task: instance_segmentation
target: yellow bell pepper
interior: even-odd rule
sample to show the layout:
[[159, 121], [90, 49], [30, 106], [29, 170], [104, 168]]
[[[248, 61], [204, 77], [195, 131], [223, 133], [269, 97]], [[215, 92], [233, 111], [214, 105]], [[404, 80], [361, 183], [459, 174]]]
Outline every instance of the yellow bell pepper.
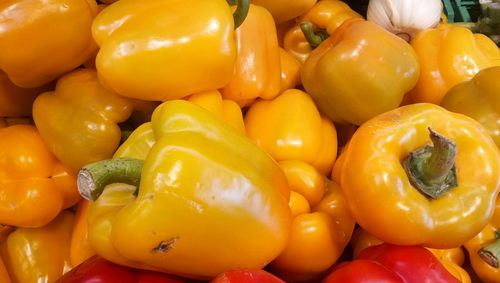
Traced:
[[223, 99], [221, 94], [218, 90], [214, 90], [195, 94], [186, 99], [191, 102], [200, 106], [209, 111], [223, 121], [227, 123], [240, 132], [240, 133], [245, 134], [245, 126], [243, 121], [243, 117], [241, 109], [234, 101]]
[[473, 79], [459, 84], [449, 90], [446, 94], [441, 102], [441, 106], [451, 111], [464, 114], [474, 119], [482, 124], [486, 129], [499, 148], [500, 146], [500, 125], [497, 123], [500, 119], [500, 98], [498, 95], [500, 92], [500, 66], [487, 68], [480, 71], [475, 75]]
[[495, 144], [484, 128], [477, 122], [470, 118], [460, 114], [450, 112], [436, 105], [421, 103], [401, 107], [378, 116], [363, 124], [356, 132], [349, 142], [341, 168], [341, 185], [353, 216], [364, 229], [385, 242], [402, 245], [421, 245], [433, 248], [453, 248], [459, 246], [482, 230], [492, 216], [495, 200], [500, 188], [500, 154]]
[[146, 1], [138, 0], [117, 1], [102, 10], [93, 22], [92, 33], [100, 49], [96, 59], [96, 66], [102, 83], [123, 96], [145, 100], [162, 101], [184, 97], [194, 93], [221, 88], [227, 84], [233, 75], [236, 52], [236, 46], [234, 38], [234, 23], [229, 5], [223, 0]]
[[310, 97], [302, 91], [293, 89], [286, 91], [273, 100], [259, 100], [250, 107], [244, 119], [248, 137], [272, 156], [276, 161], [295, 159], [304, 161], [312, 165], [322, 174], [328, 174], [333, 166], [337, 151], [337, 143], [335, 127], [331, 121], [321, 115]]
[[42, 137], [52, 152], [59, 160], [77, 170], [86, 164], [100, 160], [111, 158], [114, 152], [119, 145], [121, 137], [121, 131], [118, 123], [123, 122], [128, 119], [134, 107], [131, 101], [105, 89], [99, 82], [95, 70], [85, 69], [79, 69], [60, 78], [57, 83], [55, 91], [42, 94], [35, 101], [33, 107], [33, 117], [36, 125]]
[[0, 68], [7, 73], [11, 81], [18, 86], [29, 88], [41, 86], [57, 78], [61, 75], [77, 67], [90, 58], [93, 53], [97, 48], [90, 31], [92, 22], [98, 11], [96, 2], [92, 0], [13, 0], [0, 2]]
[[51, 85], [45, 85], [41, 87], [37, 88], [23, 88], [19, 87], [11, 82], [6, 74], [0, 70], [0, 117], [14, 117], [31, 116], [32, 105], [36, 97], [43, 92], [48, 91], [51, 87]]
[[313, 7], [317, 0], [261, 0], [252, 0], [251, 3], [262, 6], [268, 10], [272, 15], [276, 23], [279, 24], [284, 22], [295, 18], [303, 14]]
[[304, 87], [316, 103], [321, 111], [335, 122], [359, 125], [371, 118], [379, 114], [398, 107], [403, 99], [404, 94], [413, 88], [418, 78], [419, 67], [416, 55], [411, 46], [400, 38], [371, 22], [358, 19], [352, 19], [345, 22], [327, 39], [320, 44], [312, 53], [301, 69], [301, 76]]
[[[89, 215], [89, 238], [96, 253], [109, 260], [128, 266], [155, 270], [200, 279], [208, 279], [226, 270], [237, 268], [262, 268], [277, 256], [285, 248], [291, 228], [291, 214], [288, 206], [289, 190], [286, 178], [280, 168], [271, 158], [248, 139], [204, 109], [183, 99], [162, 103], [153, 113], [152, 121], [136, 129], [143, 134], [144, 127], [151, 127], [156, 142], [146, 155], [143, 169], [139, 159], [114, 159], [85, 166], [79, 173], [79, 191], [85, 198], [95, 200], [91, 205]], [[136, 185], [140, 174], [140, 185], [136, 195], [134, 186], [118, 184], [103, 190], [99, 175], [107, 164], [136, 165], [132, 167], [120, 168], [134, 175], [121, 174], [106, 177], [109, 182], [130, 182]], [[119, 150], [123, 155], [114, 157], [138, 157], [126, 155], [127, 151], [140, 154], [140, 150]], [[129, 140], [137, 140], [134, 132], [123, 146], [130, 147]], [[98, 181], [97, 185], [90, 180]]]
[[420, 76], [415, 87], [409, 94], [411, 101], [415, 103], [424, 102], [439, 104], [446, 93], [450, 88], [462, 82], [472, 79], [476, 73], [485, 68], [500, 65], [500, 51], [493, 41], [483, 34], [473, 34], [469, 29], [449, 24], [441, 24], [437, 28], [425, 30], [421, 32], [413, 39], [411, 43], [418, 57], [420, 65]]
[[328, 34], [332, 34], [346, 19], [358, 18], [362, 19], [363, 17], [354, 11], [345, 3], [339, 0], [323, 0], [317, 2], [314, 6], [298, 19], [296, 24], [285, 34], [283, 46], [286, 51], [293, 55], [299, 62], [304, 63], [309, 56], [313, 49], [305, 37], [303, 32], [301, 29], [300, 24], [304, 22], [309, 22], [313, 24], [313, 29], [319, 30], [323, 30]]
[[[495, 210], [494, 215], [489, 224], [479, 233], [473, 238], [466, 242], [464, 245], [468, 252], [470, 262], [474, 271], [481, 280], [485, 283], [500, 283], [500, 266], [499, 268], [500, 258], [498, 248], [500, 244], [500, 237], [499, 233], [500, 229], [500, 195], [496, 200]], [[488, 246], [488, 245], [492, 245], [496, 246], [496, 252], [492, 257], [488, 257], [488, 261], [481, 257], [479, 251]]]
[[75, 216], [74, 223], [71, 236], [70, 249], [70, 261], [72, 266], [76, 266], [83, 262], [87, 259], [96, 254], [95, 253], [91, 246], [89, 238], [88, 227], [88, 216], [89, 212], [90, 202], [86, 200], [82, 200], [78, 205]]
[[235, 37], [238, 55], [236, 60], [234, 74], [228, 84], [221, 89], [221, 93], [225, 99], [229, 99], [235, 101], [242, 106], [249, 105], [255, 98], [271, 99], [279, 94], [281, 81], [281, 72], [279, 48], [275, 23], [270, 13], [265, 8], [255, 5], [250, 5], [247, 17], [241, 26], [235, 30]]
[[74, 214], [68, 211], [63, 211], [60, 215], [47, 225], [39, 228], [20, 228], [10, 234], [7, 239], [4, 249], [4, 258], [6, 266], [14, 282], [23, 283], [54, 282], [73, 267], [70, 263], [69, 250]]
[[[286, 175], [292, 192], [304, 197], [311, 210], [302, 208], [303, 212], [294, 217], [290, 239], [284, 251], [270, 264], [270, 268], [281, 277], [292, 282], [319, 279], [340, 257], [349, 241], [353, 231], [355, 223], [350, 214], [340, 188], [337, 184], [325, 178], [312, 166], [302, 161], [296, 160], [287, 160], [279, 163]], [[290, 203], [291, 211], [300, 211], [295, 205], [303, 205], [303, 202]]]
[[58, 215], [61, 210], [72, 206], [80, 200], [76, 186], [76, 176], [63, 164], [52, 155], [34, 126], [30, 125], [15, 125], [0, 129], [0, 188], [2, 193], [0, 197], [0, 223], [20, 227], [39, 227], [47, 224]]
[[300, 77], [300, 72], [301, 64], [290, 54], [282, 48], [280, 46], [281, 77], [280, 92], [281, 93], [289, 89], [293, 89], [297, 87], [297, 86], [301, 84]]

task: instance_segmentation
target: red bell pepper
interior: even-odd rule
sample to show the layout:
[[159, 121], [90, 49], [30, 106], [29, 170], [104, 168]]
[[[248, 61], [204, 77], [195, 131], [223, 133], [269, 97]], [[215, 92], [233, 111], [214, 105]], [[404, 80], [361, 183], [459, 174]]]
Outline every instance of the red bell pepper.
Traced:
[[244, 269], [242, 270], [233, 270], [224, 272], [215, 277], [210, 283], [286, 283], [282, 280], [268, 272], [258, 269]]
[[191, 281], [168, 274], [144, 270], [133, 269], [115, 264], [104, 259], [98, 256], [93, 256], [71, 270], [56, 281], [56, 283], [186, 283]]
[[460, 281], [450, 274], [446, 269], [432, 253], [423, 247], [417, 246], [398, 246], [385, 243], [384, 244], [367, 248], [361, 252], [356, 260], [338, 265], [331, 274], [324, 279], [321, 283], [335, 283], [339, 282], [352, 283], [376, 282], [399, 283], [420, 283], [424, 282], [443, 283], [459, 283]]

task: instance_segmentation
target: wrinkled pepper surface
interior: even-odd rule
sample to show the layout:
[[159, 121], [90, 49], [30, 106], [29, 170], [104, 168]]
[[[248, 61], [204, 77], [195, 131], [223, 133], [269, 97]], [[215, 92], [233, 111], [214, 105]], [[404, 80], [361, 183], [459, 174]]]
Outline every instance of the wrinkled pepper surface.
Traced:
[[499, 190], [500, 154], [495, 144], [487, 132], [479, 123], [464, 115], [450, 112], [436, 105], [421, 103], [401, 107], [378, 116], [363, 124], [352, 137], [347, 148], [341, 169], [341, 185], [351, 212], [358, 223], [366, 230], [384, 242], [405, 245], [422, 245], [433, 248], [453, 248], [459, 246], [481, 231], [492, 216], [495, 200]]
[[486, 129], [499, 148], [500, 146], [500, 98], [497, 93], [500, 93], [500, 66], [487, 68], [480, 71], [470, 80], [466, 81], [455, 86], [448, 91], [441, 102], [441, 106], [451, 111], [464, 114], [474, 119], [482, 124]]
[[[183, 100], [164, 102], [153, 113], [151, 125], [155, 143], [145, 156], [144, 167], [138, 166], [132, 171], [140, 175], [140, 186], [136, 197], [134, 186], [117, 184], [102, 190], [101, 184], [94, 188], [89, 176], [100, 171], [101, 165], [122, 160], [126, 164], [142, 164], [139, 159], [115, 159], [86, 166], [79, 174], [80, 193], [89, 199], [96, 200], [91, 206], [89, 214], [89, 237], [96, 253], [109, 260], [128, 266], [156, 270], [188, 277], [209, 279], [224, 271], [237, 268], [262, 268], [277, 256], [286, 246], [292, 221], [288, 205], [289, 190], [286, 178], [278, 165], [251, 141], [201, 107]], [[114, 157], [139, 157], [141, 150], [119, 150], [123, 155]], [[124, 180], [124, 174], [118, 174], [120, 182], [137, 180], [138, 176]], [[133, 133], [127, 141], [140, 140]], [[135, 147], [130, 143], [124, 143], [125, 147]]]
[[4, 247], [3, 253], [6, 265], [13, 282], [26, 283], [49, 282], [54, 282], [66, 272], [72, 268], [69, 253], [71, 234], [74, 216], [72, 212], [67, 211], [63, 211], [60, 215], [47, 225], [39, 228], [20, 228], [10, 234], [7, 239]]
[[15, 125], [0, 129], [0, 186], [2, 193], [0, 197], [0, 223], [20, 227], [39, 227], [47, 224], [58, 215], [60, 211], [77, 203], [80, 199], [76, 186], [76, 176], [69, 168], [60, 162], [52, 155], [34, 126], [30, 125]]
[[295, 212], [290, 239], [286, 248], [270, 265], [271, 270], [283, 278], [292, 282], [297, 282], [306, 280], [319, 279], [340, 257], [351, 238], [355, 223], [350, 213], [339, 186], [335, 183], [325, 178], [310, 165], [302, 161], [294, 160], [287, 160], [279, 163], [286, 175], [292, 192], [305, 199], [306, 209], [300, 211], [291, 197], [290, 208]]
[[335, 122], [358, 125], [379, 114], [399, 106], [405, 93], [413, 88], [418, 79], [419, 71], [419, 66], [416, 55], [411, 46], [400, 38], [371, 22], [359, 19], [349, 19], [337, 28], [332, 35], [320, 44], [311, 54], [301, 69], [301, 78], [304, 87], [316, 103], [321, 111]]
[[11, 81], [18, 86], [28, 88], [41, 86], [55, 79], [61, 75], [77, 67], [89, 59], [97, 48], [91, 34], [91, 24], [98, 11], [96, 2], [92, 0], [8, 0], [0, 2], [0, 69], [7, 73]]
[[56, 88], [53, 92], [46, 92], [37, 97], [33, 106], [33, 118], [40, 134], [55, 156], [76, 171], [86, 164], [97, 161], [110, 158], [118, 147], [121, 139], [121, 131], [118, 123], [123, 122], [129, 118], [133, 110], [133, 104], [131, 100], [120, 96], [113, 92], [106, 89], [99, 83], [96, 70], [88, 69], [78, 69], [60, 78], [57, 83]]
[[300, 24], [304, 22], [311, 22], [314, 30], [322, 30], [326, 32], [326, 34], [332, 34], [345, 20], [353, 18], [358, 18], [362, 19], [363, 17], [351, 9], [345, 2], [338, 0], [323, 0], [318, 2], [297, 20], [295, 25], [287, 31], [284, 37], [283, 44], [284, 49], [292, 54], [299, 62], [304, 63], [313, 49], [301, 29]]
[[258, 5], [262, 6], [268, 10], [269, 10], [272, 15], [277, 25], [284, 22], [295, 18], [303, 14], [313, 7], [317, 0], [295, 0], [291, 1], [287, 0], [252, 0], [251, 2]]
[[9, 80], [8, 76], [4, 72], [0, 70], [0, 117], [24, 117], [31, 116], [32, 110], [32, 105], [36, 97], [43, 92], [47, 91], [52, 87], [49, 85], [45, 85], [41, 87], [37, 88], [22, 88], [16, 85]]
[[234, 38], [234, 23], [230, 8], [225, 0], [190, 0], [160, 1], [125, 0], [114, 3], [105, 8], [96, 18], [92, 26], [92, 34], [100, 49], [96, 59], [96, 66], [103, 84], [122, 95], [137, 99], [162, 101], [184, 97], [194, 93], [221, 88], [228, 83], [233, 74], [236, 55], [236, 46]]
[[[499, 265], [500, 259], [500, 248], [499, 250], [500, 242], [500, 197], [497, 197], [494, 215], [489, 224], [485, 226], [485, 228], [473, 238], [465, 243], [464, 246], [468, 252], [471, 265], [474, 271], [481, 280], [485, 283], [500, 283], [500, 269]], [[481, 255], [485, 256], [484, 250], [480, 253], [479, 251], [483, 250], [490, 245], [489, 251], [494, 253], [487, 254], [485, 259]]]
[[370, 247], [362, 251], [358, 259], [351, 262], [344, 262], [337, 266], [331, 274], [322, 281], [322, 283], [338, 283], [342, 282], [351, 283], [374, 282], [412, 283], [431, 282], [450, 282], [459, 283], [459, 281], [448, 272], [431, 252], [424, 248], [419, 246], [398, 246], [387, 244]]
[[414, 89], [409, 93], [410, 99], [413, 103], [424, 102], [439, 104], [446, 93], [452, 87], [458, 84], [473, 78], [476, 73], [485, 68], [500, 65], [500, 51], [493, 41], [486, 36], [478, 33], [474, 34], [466, 28], [447, 24], [441, 24], [437, 28], [425, 30], [421, 32], [412, 40], [411, 44], [418, 56], [421, 70], [419, 79]]
[[255, 98], [271, 99], [279, 94], [281, 82], [281, 70], [279, 48], [275, 23], [270, 13], [265, 8], [251, 4], [249, 8], [248, 14], [242, 25], [235, 30], [235, 39], [237, 51], [237, 55], [234, 72], [229, 83], [222, 88], [221, 92], [224, 98], [232, 100], [243, 106], [250, 104]]
[[335, 127], [329, 119], [321, 115], [313, 101], [305, 92], [295, 89], [286, 91], [272, 100], [259, 100], [250, 107], [244, 119], [248, 137], [272, 156], [277, 161], [297, 159], [304, 161], [312, 165], [323, 174], [328, 174], [332, 168], [337, 152], [337, 140]]
[[56, 283], [181, 283], [188, 281], [172, 275], [152, 271], [133, 269], [115, 264], [98, 256], [93, 256], [68, 272], [56, 281]]

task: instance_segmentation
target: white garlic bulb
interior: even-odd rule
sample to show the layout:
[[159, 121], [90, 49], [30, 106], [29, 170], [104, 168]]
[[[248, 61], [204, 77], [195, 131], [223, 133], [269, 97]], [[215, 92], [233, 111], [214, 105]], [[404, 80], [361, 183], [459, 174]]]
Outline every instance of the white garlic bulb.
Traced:
[[367, 19], [381, 26], [385, 29], [399, 36], [409, 42], [419, 31], [426, 29], [435, 27], [439, 23], [443, 8], [441, 0], [370, 0], [367, 13]]

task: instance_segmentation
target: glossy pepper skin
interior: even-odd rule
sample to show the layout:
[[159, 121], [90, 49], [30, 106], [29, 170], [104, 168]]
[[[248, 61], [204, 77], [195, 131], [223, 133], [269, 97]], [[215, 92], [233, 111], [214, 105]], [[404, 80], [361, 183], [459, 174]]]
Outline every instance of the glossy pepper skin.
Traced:
[[86, 164], [100, 160], [111, 158], [114, 152], [119, 146], [121, 135], [121, 131], [118, 123], [123, 122], [128, 119], [133, 110], [133, 105], [131, 100], [122, 97], [113, 92], [106, 89], [99, 83], [96, 70], [88, 69], [78, 69], [60, 78], [54, 91], [41, 94], [35, 101], [33, 107], [33, 117], [36, 125], [42, 137], [54, 155], [60, 160], [76, 171]]
[[413, 88], [418, 79], [419, 71], [419, 65], [415, 53], [410, 45], [400, 38], [371, 22], [359, 19], [352, 19], [345, 22], [327, 39], [320, 44], [311, 54], [301, 69], [301, 76], [303, 85], [323, 113], [335, 122], [358, 125], [379, 114], [397, 108], [403, 99], [404, 94]]
[[36, 97], [43, 92], [47, 91], [52, 87], [49, 85], [45, 85], [41, 87], [37, 88], [22, 88], [16, 85], [10, 81], [6, 73], [0, 70], [0, 117], [24, 117], [31, 116], [32, 110], [32, 105]]
[[114, 3], [105, 8], [96, 18], [92, 26], [92, 34], [100, 49], [96, 59], [96, 66], [103, 84], [124, 96], [138, 99], [162, 101], [185, 97], [194, 93], [221, 88], [228, 83], [233, 74], [236, 55], [236, 46], [234, 38], [234, 24], [230, 9], [225, 0], [196, 0], [154, 1], [126, 0]]
[[459, 84], [450, 89], [446, 94], [440, 104], [442, 106], [450, 111], [461, 113], [470, 117], [481, 123], [486, 129], [497, 145], [500, 147], [500, 98], [497, 96], [500, 91], [500, 66], [480, 70], [472, 79]]
[[[325, 178], [310, 165], [302, 161], [292, 160], [279, 162], [287, 178], [292, 192], [304, 197], [308, 208], [295, 215], [292, 225], [290, 239], [286, 248], [270, 265], [271, 270], [285, 279], [292, 282], [302, 282], [306, 280], [319, 279], [339, 258], [350, 240], [355, 224], [354, 220], [351, 216], [340, 187], [335, 183]], [[291, 198], [290, 206], [293, 212], [298, 212], [297, 203], [293, 203]]]
[[0, 129], [0, 186], [2, 193], [0, 200], [0, 223], [20, 227], [39, 227], [47, 224], [58, 215], [60, 211], [73, 205], [80, 200], [76, 186], [76, 175], [52, 155], [34, 126], [30, 125], [15, 125]]
[[96, 254], [90, 244], [88, 229], [88, 216], [89, 212], [90, 202], [86, 200], [83, 200], [78, 204], [75, 216], [73, 228], [71, 236], [70, 249], [70, 261], [72, 266], [76, 266], [80, 264], [89, 258]]
[[[434, 249], [428, 248], [445, 268], [450, 273], [462, 283], [471, 283], [471, 279], [467, 271], [460, 266], [463, 265], [465, 257], [462, 247], [456, 247], [458, 248], [446, 249]], [[358, 258], [360, 253], [366, 248], [383, 244], [383, 242], [365, 230], [359, 227], [354, 233], [351, 241], [351, 245], [353, 249], [353, 258]]]
[[65, 274], [55, 282], [58, 283], [179, 283], [188, 282], [187, 280], [168, 274], [144, 270], [133, 269], [115, 264], [98, 256], [93, 256], [88, 259]]
[[272, 156], [277, 161], [298, 159], [311, 164], [322, 174], [328, 174], [332, 168], [337, 152], [337, 140], [335, 127], [329, 119], [321, 115], [313, 101], [305, 92], [295, 89], [286, 91], [272, 100], [258, 100], [249, 109], [244, 119], [248, 137]]
[[235, 30], [235, 39], [237, 51], [237, 56], [233, 75], [228, 83], [221, 89], [222, 97], [235, 101], [242, 106], [249, 105], [255, 98], [271, 99], [279, 94], [281, 81], [281, 70], [279, 48], [275, 23], [270, 13], [265, 8], [251, 4], [247, 16], [242, 25]]
[[496, 231], [500, 230], [500, 197], [497, 197], [494, 215], [489, 224], [484, 227], [484, 229], [473, 238], [465, 243], [464, 246], [467, 250], [469, 255], [469, 259], [472, 267], [477, 276], [485, 283], [500, 283], [500, 268], [496, 268], [490, 265], [479, 256], [478, 251], [482, 248], [495, 241], [496, 240], [495, 233]]
[[493, 41], [483, 34], [474, 34], [466, 28], [455, 26], [448, 24], [441, 24], [437, 28], [425, 30], [421, 32], [413, 39], [411, 43], [418, 57], [421, 69], [421, 74], [415, 87], [409, 94], [411, 101], [415, 103], [424, 102], [439, 104], [447, 91], [454, 86], [465, 81], [472, 79], [476, 73], [483, 69], [494, 66], [500, 66], [500, 51]]
[[292, 55], [280, 47], [281, 76], [280, 93], [281, 93], [289, 89], [293, 89], [297, 87], [297, 86], [301, 84], [300, 75], [300, 70], [301, 66], [300, 62], [295, 59]]
[[295, 18], [303, 14], [313, 7], [317, 0], [295, 0], [291, 1], [283, 0], [251, 0], [252, 3], [263, 7], [270, 11], [276, 23], [279, 24], [284, 22]]
[[[423, 103], [404, 106], [380, 115], [363, 124], [355, 133], [348, 145], [340, 176], [342, 188], [353, 216], [363, 228], [384, 242], [405, 245], [422, 245], [434, 248], [453, 248], [459, 246], [482, 230], [492, 216], [496, 196], [499, 189], [498, 171], [500, 167], [500, 156], [495, 144], [481, 125], [470, 118], [463, 115], [450, 112], [436, 105]], [[410, 153], [430, 143], [428, 127], [456, 143], [457, 152], [454, 162], [459, 184], [440, 197], [432, 200], [415, 188], [404, 169], [402, 162]]]
[[399, 246], [387, 244], [382, 245], [370, 247], [361, 252], [358, 259], [372, 260], [378, 262], [401, 277], [405, 283], [432, 282], [460, 282], [448, 272], [431, 252], [424, 248], [419, 246]]
[[218, 275], [209, 282], [211, 283], [284, 283], [286, 282], [270, 273], [263, 270], [257, 269], [245, 269], [243, 270], [236, 270], [226, 271]]
[[365, 283], [374, 282], [395, 283], [444, 282], [459, 282], [456, 278], [451, 275], [439, 262], [433, 254], [424, 248], [417, 246], [398, 246], [386, 244], [381, 245], [370, 247], [362, 251], [360, 258], [350, 262], [344, 262], [340, 264], [334, 269], [332, 273], [325, 278], [322, 283]]
[[304, 63], [309, 56], [313, 49], [305, 37], [299, 24], [303, 22], [308, 22], [312, 23], [314, 28], [325, 30], [328, 34], [332, 34], [343, 22], [349, 19], [356, 18], [362, 19], [363, 17], [350, 8], [345, 2], [338, 0], [323, 0], [317, 2], [315, 5], [299, 18], [294, 26], [287, 31], [284, 37], [283, 44], [284, 49], [294, 56], [299, 62]]
[[[133, 196], [134, 191], [122, 186], [105, 189], [100, 197], [91, 206], [89, 218], [89, 233], [92, 245], [97, 254], [112, 261], [129, 266], [156, 270], [193, 278], [209, 279], [224, 271], [237, 268], [262, 268], [283, 250], [287, 242], [291, 224], [290, 210], [288, 206], [289, 190], [286, 178], [277, 164], [251, 141], [201, 107], [183, 100], [164, 102], [153, 113], [151, 125], [156, 141], [146, 156], [137, 197]], [[114, 157], [132, 157], [119, 150], [123, 155]], [[142, 151], [128, 151], [136, 154]]]
[[77, 67], [89, 59], [97, 47], [92, 38], [90, 30], [92, 22], [98, 11], [96, 2], [92, 0], [10, 0], [0, 3], [0, 69], [6, 72], [13, 83], [19, 86], [28, 88], [41, 86], [55, 79], [61, 75]]
[[6, 240], [4, 257], [7, 268], [14, 282], [24, 283], [39, 282], [54, 282], [66, 272], [72, 268], [69, 257], [69, 249], [74, 216], [72, 212], [67, 211], [63, 211], [60, 215], [47, 225], [39, 228], [20, 228], [10, 234]]
[[208, 91], [191, 95], [187, 100], [204, 108], [209, 111], [223, 121], [227, 123], [240, 132], [240, 133], [245, 134], [245, 126], [243, 121], [243, 117], [241, 109], [237, 103], [231, 100], [223, 99], [221, 93], [216, 90]]

